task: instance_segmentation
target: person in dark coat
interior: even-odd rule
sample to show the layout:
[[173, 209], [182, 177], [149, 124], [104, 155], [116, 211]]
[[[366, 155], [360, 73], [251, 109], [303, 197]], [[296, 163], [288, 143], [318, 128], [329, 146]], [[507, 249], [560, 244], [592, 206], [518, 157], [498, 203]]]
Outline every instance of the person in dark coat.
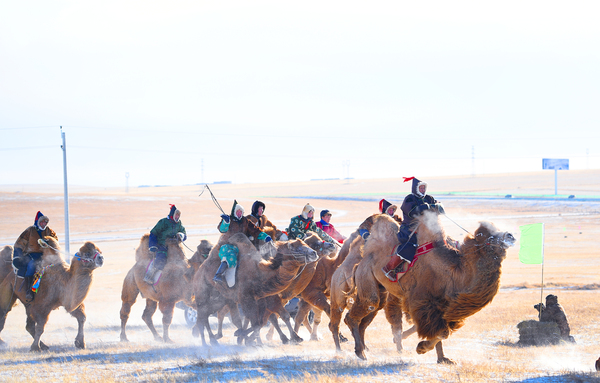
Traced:
[[278, 230], [275, 224], [270, 221], [264, 213], [266, 208], [265, 204], [261, 201], [256, 200], [253, 204], [251, 210], [251, 214], [246, 216], [247, 219], [262, 230], [264, 231], [268, 230], [271, 234], [272, 238], [277, 240], [281, 240], [282, 231]]
[[34, 299], [34, 293], [32, 290], [33, 281], [36, 270], [36, 265], [42, 256], [43, 250], [38, 242], [39, 239], [44, 240], [44, 237], [49, 236], [54, 238], [58, 241], [57, 234], [48, 226], [49, 218], [38, 211], [34, 220], [34, 224], [26, 229], [18, 238], [14, 245], [13, 264], [17, 271], [17, 276], [24, 278], [24, 285], [26, 289], [26, 298], [28, 301]]
[[180, 220], [181, 212], [177, 209], [175, 205], [171, 205], [169, 215], [165, 218], [160, 219], [150, 232], [149, 241], [149, 250], [155, 253], [154, 260], [148, 269], [144, 278], [145, 283], [154, 284], [154, 279], [157, 272], [163, 270], [167, 262], [167, 250], [166, 239], [172, 238], [182, 242], [187, 239], [186, 231]]
[[557, 324], [561, 334], [562, 339], [569, 342], [575, 342], [574, 338], [570, 334], [570, 327], [565, 313], [562, 307], [558, 302], [557, 295], [549, 294], [546, 298], [546, 305], [540, 304], [533, 306], [540, 311], [540, 322], [554, 322]]
[[398, 235], [399, 244], [396, 248], [395, 254], [388, 263], [382, 270], [389, 279], [394, 282], [397, 280], [397, 274], [393, 271], [397, 268], [404, 262], [412, 263], [417, 247], [417, 229], [414, 225], [415, 217], [428, 210], [441, 214], [445, 214], [442, 204], [438, 202], [435, 198], [427, 194], [427, 183], [421, 181], [414, 177], [407, 178], [405, 177], [404, 182], [412, 181], [412, 193], [406, 196], [401, 206], [403, 217]]

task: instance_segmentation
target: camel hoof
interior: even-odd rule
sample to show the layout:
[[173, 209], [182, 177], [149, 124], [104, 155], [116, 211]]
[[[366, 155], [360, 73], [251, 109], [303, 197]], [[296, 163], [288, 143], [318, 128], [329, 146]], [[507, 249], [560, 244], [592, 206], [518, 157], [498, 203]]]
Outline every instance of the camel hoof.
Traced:
[[175, 342], [169, 338], [166, 338], [164, 341], [165, 344], [175, 344]]
[[419, 354], [424, 354], [429, 351], [433, 349], [433, 347], [431, 347], [431, 343], [427, 341], [422, 341], [417, 345], [416, 352]]
[[75, 340], [75, 347], [81, 349], [85, 349], [86, 345], [85, 347], [85, 342], [82, 340]]
[[357, 351], [354, 353], [358, 356], [357, 357], [363, 360], [367, 360], [366, 356], [363, 351]]
[[289, 343], [289, 339], [287, 337], [283, 336], [282, 338], [281, 336], [281, 340], [283, 344], [287, 344]]
[[456, 363], [452, 360], [448, 358], [444, 357], [440, 358], [437, 361], [438, 364], [446, 364], [455, 365]]
[[243, 344], [244, 340], [244, 338], [240, 336], [241, 337], [237, 337], [237, 345], [240, 346]]
[[42, 342], [40, 340], [40, 350], [45, 351], [49, 350], [49, 347]]
[[219, 339], [223, 338], [223, 334], [216, 334], [215, 337], [215, 339]]
[[293, 343], [298, 344], [304, 341], [302, 337], [297, 336], [298, 337], [294, 337], [292, 340]]
[[339, 341], [343, 343], [345, 342], [349, 342], [347, 341], [349, 340], [340, 333], [339, 336]]
[[157, 335], [154, 336], [155, 341], [162, 342], [163, 342], [163, 340], [161, 336]]

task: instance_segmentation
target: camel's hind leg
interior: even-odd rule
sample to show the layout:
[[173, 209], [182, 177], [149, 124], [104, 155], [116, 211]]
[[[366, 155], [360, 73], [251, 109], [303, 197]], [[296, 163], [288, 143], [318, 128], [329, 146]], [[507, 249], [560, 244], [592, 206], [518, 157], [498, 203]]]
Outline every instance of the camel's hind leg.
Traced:
[[218, 320], [218, 324], [217, 333], [215, 334], [215, 338], [220, 340], [223, 336], [222, 330], [223, 326], [224, 319], [227, 314], [230, 311], [228, 306], [224, 306], [221, 310], [218, 311], [217, 316]]
[[[43, 345], [43, 347], [40, 339], [43, 333], [49, 316], [49, 312], [42, 312], [40, 313], [36, 313], [32, 314], [31, 319], [34, 324], [34, 340], [30, 348], [30, 351], [42, 351], [47, 349], [47, 346]], [[30, 317], [28, 315], [28, 321], [27, 325], [29, 326]]]
[[131, 307], [135, 302], [139, 293], [139, 290], [135, 282], [133, 271], [132, 268], [128, 273], [123, 283], [122, 294], [121, 298], [122, 300], [122, 307], [120, 313], [121, 323], [121, 327], [120, 340], [124, 342], [128, 342], [128, 339], [126, 335], [126, 325], [131, 311]]
[[[273, 313], [269, 316], [269, 321], [271, 324], [271, 326], [268, 333], [267, 334], [266, 338], [270, 340], [272, 337], [273, 330], [277, 331], [283, 344], [288, 344], [289, 342], [289, 338], [284, 334], [279, 325], [278, 321], [278, 317]], [[271, 336], [269, 338], [269, 334], [270, 332]]]
[[162, 318], [163, 328], [163, 341], [166, 343], [174, 343], [169, 336], [169, 329], [172, 322], [173, 315], [175, 304], [176, 303], [171, 301], [167, 302], [161, 301], [159, 305], [160, 310], [163, 316]]
[[156, 341], [162, 341], [162, 337], [158, 333], [155, 328], [153, 323], [152, 318], [157, 309], [158, 305], [156, 301], [150, 299], [146, 299], [146, 306], [143, 313], [142, 318], [147, 325]]
[[78, 325], [78, 332], [74, 342], [76, 347], [80, 349], [85, 349], [84, 332], [84, 326], [86, 319], [85, 308], [83, 303], [75, 309], [75, 310], [70, 314], [77, 319]]
[[[11, 310], [15, 303], [17, 298], [13, 291], [12, 284], [7, 283], [3, 283], [0, 287], [0, 334], [4, 328], [7, 315]], [[0, 337], [0, 345], [6, 344]]]
[[332, 299], [330, 314], [330, 319], [329, 328], [332, 334], [335, 345], [337, 351], [341, 351], [340, 340], [340, 334], [339, 330], [342, 314], [346, 306], [344, 301], [344, 305], [338, 305], [336, 301]]
[[397, 351], [402, 351], [402, 339], [404, 339], [404, 335], [402, 331], [402, 317], [401, 302], [398, 298], [393, 295], [389, 294], [386, 305], [384, 309], [386, 317], [391, 326], [393, 340], [396, 345]]

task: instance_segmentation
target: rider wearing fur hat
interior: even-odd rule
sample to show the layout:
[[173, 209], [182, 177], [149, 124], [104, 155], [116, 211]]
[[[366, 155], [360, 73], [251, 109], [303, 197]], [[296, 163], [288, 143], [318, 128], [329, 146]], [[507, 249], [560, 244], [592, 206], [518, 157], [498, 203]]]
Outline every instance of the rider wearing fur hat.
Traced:
[[41, 239], [44, 240], [44, 237], [49, 236], [54, 238], [58, 241], [57, 234], [48, 226], [49, 218], [38, 211], [34, 220], [34, 225], [29, 227], [19, 236], [14, 245], [13, 265], [17, 270], [17, 277], [24, 277], [24, 283], [26, 290], [26, 299], [31, 301], [34, 297], [34, 293], [31, 288], [32, 287], [34, 275], [36, 271], [36, 262], [41, 259], [43, 251], [37, 240]]
[[313, 220], [315, 208], [306, 203], [301, 214], [292, 218], [289, 226], [287, 230], [288, 236], [290, 240], [297, 239], [305, 239], [307, 231], [313, 231], [323, 240], [331, 243], [335, 243], [334, 239], [318, 227]]
[[442, 204], [437, 201], [430, 195], [426, 194], [428, 184], [414, 177], [404, 178], [404, 182], [412, 181], [412, 193], [406, 196], [401, 206], [403, 214], [403, 220], [397, 235], [400, 243], [396, 248], [396, 256], [392, 255], [391, 259], [383, 269], [386, 276], [394, 283], [397, 279], [397, 274], [392, 272], [405, 261], [410, 263], [413, 261], [417, 246], [416, 228], [413, 224], [416, 216], [423, 214], [424, 211], [429, 210], [441, 214], [445, 214]]
[[158, 271], [163, 270], [167, 262], [167, 250], [166, 239], [172, 238], [182, 242], [187, 239], [186, 231], [180, 220], [181, 212], [177, 209], [175, 205], [170, 205], [170, 211], [167, 217], [160, 219], [150, 232], [149, 241], [149, 250], [155, 253], [155, 258], [151, 265], [148, 269], [144, 278], [145, 283], [154, 284], [154, 279], [155, 275]]
[[[261, 243], [269, 243], [273, 239], [266, 233], [247, 216], [244, 216], [244, 208], [234, 200], [230, 216], [222, 213], [220, 222], [217, 227], [220, 233], [227, 233], [232, 234], [243, 232], [258, 250]], [[219, 249], [219, 255], [221, 263], [213, 279], [216, 282], [225, 282], [223, 278], [224, 274], [229, 266], [234, 267], [237, 263], [237, 258], [238, 250], [236, 246], [229, 244], [222, 244]]]

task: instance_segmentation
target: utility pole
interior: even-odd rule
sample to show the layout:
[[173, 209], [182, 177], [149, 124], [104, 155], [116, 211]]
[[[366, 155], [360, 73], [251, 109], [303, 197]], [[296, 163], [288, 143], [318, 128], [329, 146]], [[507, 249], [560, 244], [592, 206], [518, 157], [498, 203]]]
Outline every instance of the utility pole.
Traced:
[[125, 173], [126, 181], [126, 193], [130, 192], [129, 191], [129, 185], [128, 181], [129, 177], [129, 172], [127, 172]]
[[471, 157], [472, 163], [472, 171], [471, 176], [474, 177], [475, 177], [475, 150], [473, 145], [472, 147], [472, 159]]
[[65, 241], [66, 259], [67, 263], [70, 263], [70, 241], [69, 218], [69, 210], [68, 193], [67, 170], [66, 147], [66, 141], [65, 132], [62, 131], [62, 126], [60, 126], [61, 132], [62, 141], [63, 161], [64, 185], [64, 211], [65, 233]]

